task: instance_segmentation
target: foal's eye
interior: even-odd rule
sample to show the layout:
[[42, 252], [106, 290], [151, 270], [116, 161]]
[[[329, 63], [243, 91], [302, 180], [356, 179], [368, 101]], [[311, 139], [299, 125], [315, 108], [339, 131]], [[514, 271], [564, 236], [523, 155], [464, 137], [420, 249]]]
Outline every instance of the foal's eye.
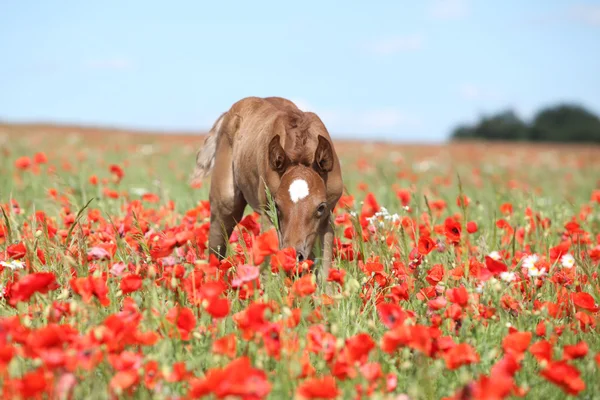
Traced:
[[326, 210], [326, 205], [325, 203], [321, 203], [318, 207], [316, 213], [317, 218], [321, 217], [324, 213]]

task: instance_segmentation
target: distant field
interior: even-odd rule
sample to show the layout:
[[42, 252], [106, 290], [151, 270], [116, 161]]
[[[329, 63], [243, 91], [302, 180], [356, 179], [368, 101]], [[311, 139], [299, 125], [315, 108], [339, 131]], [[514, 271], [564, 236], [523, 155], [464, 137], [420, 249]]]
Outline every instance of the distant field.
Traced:
[[[209, 182], [195, 189], [187, 183], [202, 136], [186, 133], [158, 134], [72, 127], [0, 125], [0, 314], [0, 389], [3, 397], [118, 398], [262, 398], [497, 399], [518, 396], [535, 399], [561, 399], [570, 394], [583, 398], [598, 398], [600, 354], [598, 327], [600, 288], [600, 146], [465, 143], [432, 145], [375, 143], [335, 140], [348, 193], [335, 211], [337, 232], [334, 267], [329, 277], [331, 297], [314, 284], [311, 270], [299, 277], [287, 272], [297, 266], [270, 242], [270, 233], [259, 235], [256, 215], [250, 211], [231, 239], [231, 257], [220, 265], [206, 259], [209, 207], [207, 202]], [[265, 279], [257, 271], [266, 267], [274, 272]]]

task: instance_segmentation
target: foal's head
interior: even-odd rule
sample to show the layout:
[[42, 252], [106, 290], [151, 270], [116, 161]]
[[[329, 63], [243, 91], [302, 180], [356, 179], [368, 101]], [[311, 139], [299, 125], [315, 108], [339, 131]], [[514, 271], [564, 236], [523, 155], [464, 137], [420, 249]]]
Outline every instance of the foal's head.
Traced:
[[298, 261], [303, 261], [312, 256], [312, 250], [320, 230], [329, 222], [330, 206], [327, 202], [326, 178], [328, 173], [333, 169], [333, 151], [330, 143], [323, 136], [318, 136], [318, 144], [311, 167], [292, 163], [281, 146], [278, 135], [271, 140], [269, 147], [269, 167], [280, 175], [280, 184], [274, 196], [279, 226], [280, 248], [295, 247]]

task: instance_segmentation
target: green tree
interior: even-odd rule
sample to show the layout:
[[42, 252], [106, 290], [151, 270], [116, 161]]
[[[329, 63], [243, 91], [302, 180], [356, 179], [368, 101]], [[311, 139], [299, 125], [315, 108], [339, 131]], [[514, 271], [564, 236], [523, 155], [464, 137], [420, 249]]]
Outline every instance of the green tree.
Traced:
[[543, 109], [535, 116], [530, 129], [530, 140], [535, 141], [574, 142], [600, 142], [600, 119], [590, 111], [579, 105], [560, 104], [556, 106], [550, 107]]
[[478, 139], [498, 141], [503, 141], [526, 140], [528, 135], [528, 126], [511, 110], [506, 110], [491, 116], [483, 116], [475, 126], [460, 125], [452, 132], [452, 138], [457, 140], [464, 139]]

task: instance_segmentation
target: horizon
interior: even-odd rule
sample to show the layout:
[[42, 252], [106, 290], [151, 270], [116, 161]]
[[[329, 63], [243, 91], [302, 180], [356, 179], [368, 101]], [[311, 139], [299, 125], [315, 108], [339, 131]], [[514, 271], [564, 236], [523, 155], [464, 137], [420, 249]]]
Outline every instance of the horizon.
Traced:
[[376, 7], [363, 4], [319, 4], [311, 2], [295, 8], [269, 1], [259, 4], [220, 5], [179, 1], [168, 6], [135, 0], [123, 5], [113, 0], [100, 4], [35, 3], [31, 1], [6, 4], [0, 18], [0, 35], [11, 40], [0, 41], [0, 51], [7, 58], [0, 66], [0, 121], [10, 124], [51, 124], [123, 130], [173, 132], [207, 132], [216, 118], [236, 101], [247, 96], [281, 96], [292, 100], [302, 109], [316, 112], [335, 139], [433, 143], [447, 141], [454, 126], [475, 122], [479, 117], [510, 109], [527, 122], [542, 108], [567, 103], [580, 105], [596, 114], [600, 114], [600, 55], [592, 51], [600, 36], [600, 2], [532, 1], [524, 5], [514, 0], [495, 5], [469, 0], [432, 0], [421, 4], [384, 2]]

